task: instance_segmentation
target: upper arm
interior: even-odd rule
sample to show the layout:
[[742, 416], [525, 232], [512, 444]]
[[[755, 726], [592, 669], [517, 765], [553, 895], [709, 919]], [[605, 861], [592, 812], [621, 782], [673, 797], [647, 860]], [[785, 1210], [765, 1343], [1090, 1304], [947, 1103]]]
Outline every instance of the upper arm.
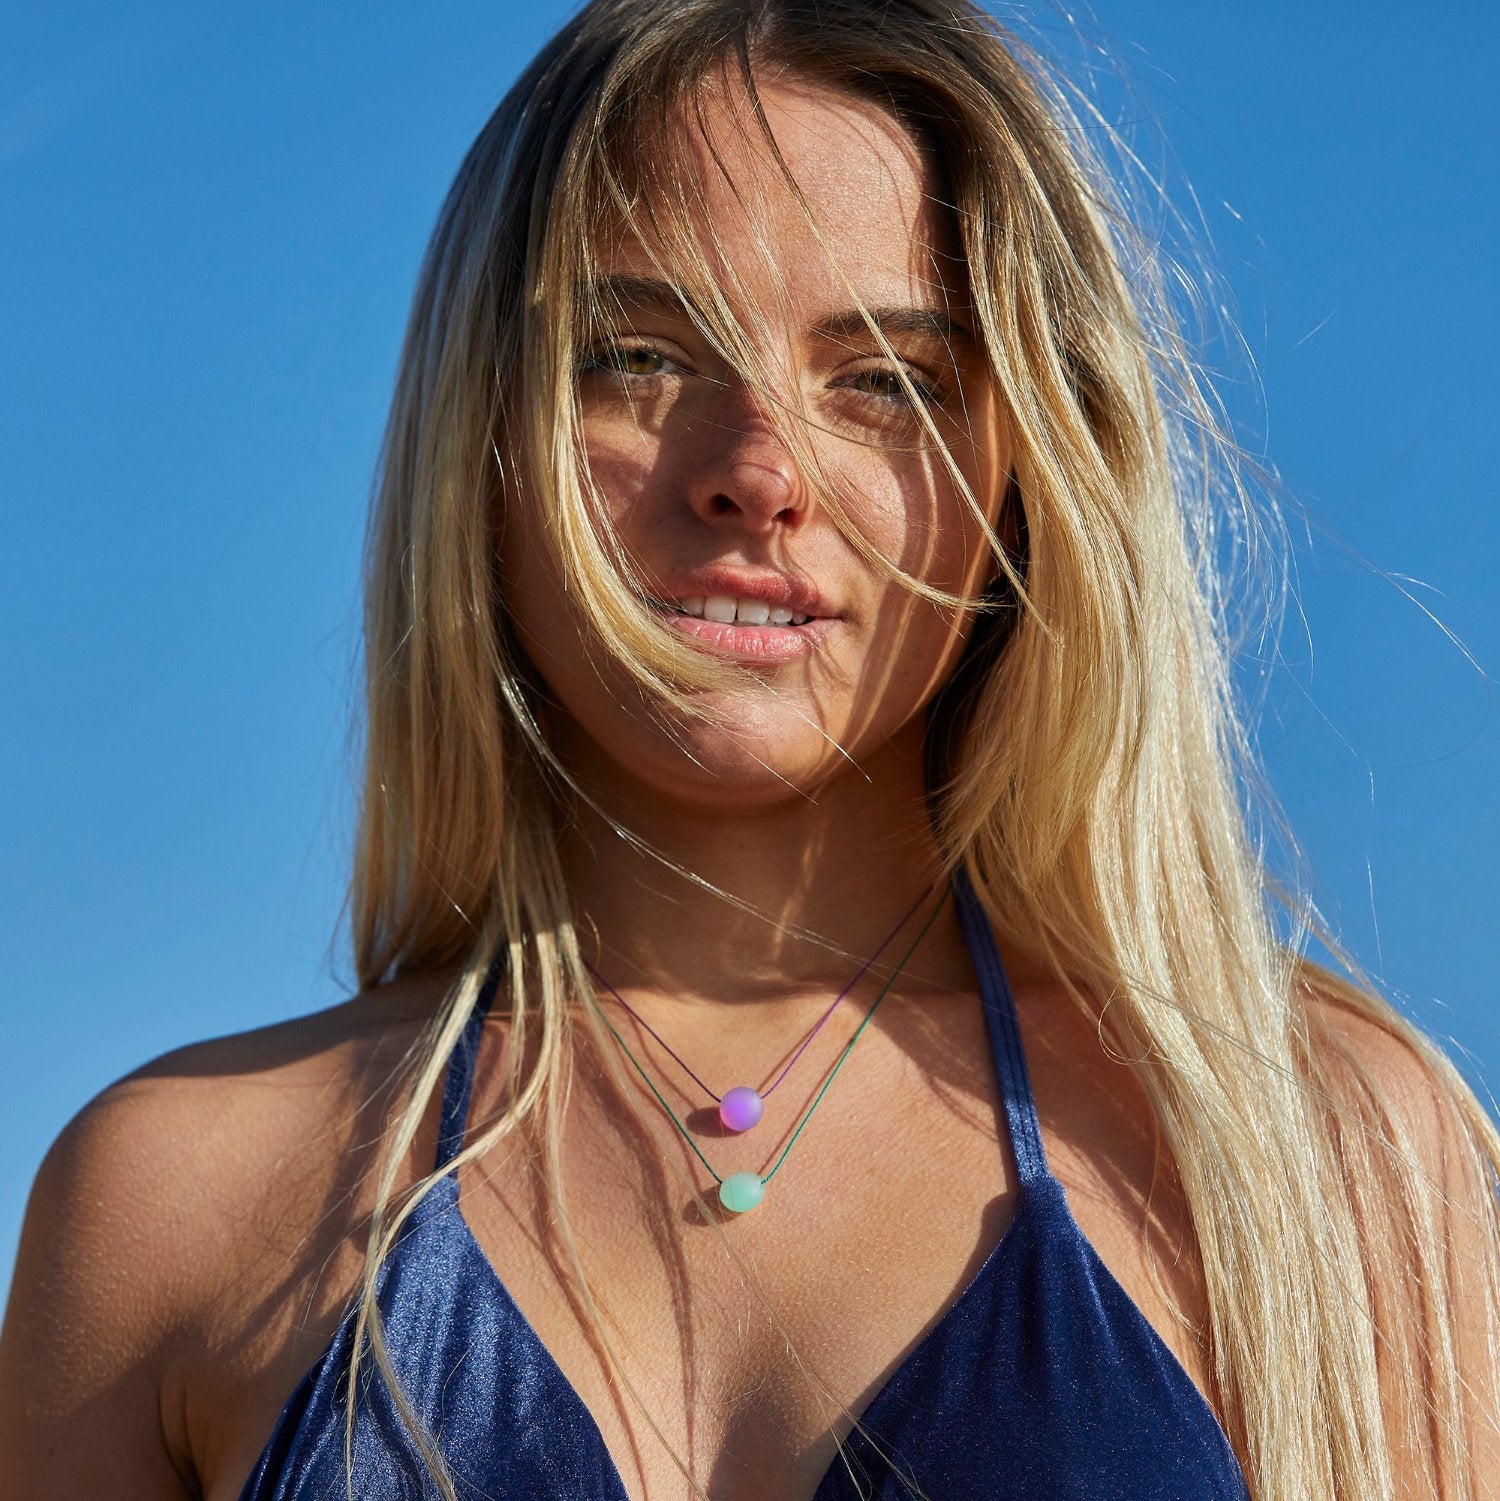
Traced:
[[15, 1276], [0, 1338], [0, 1469], [12, 1494], [42, 1501], [108, 1496], [119, 1501], [161, 1501], [193, 1495], [195, 1487], [174, 1421], [164, 1405], [165, 1372], [189, 1291], [180, 1237], [182, 1217], [172, 1205], [172, 1138], [176, 1124], [169, 1092], [140, 1081], [117, 1085], [85, 1109], [64, 1131], [41, 1166], [28, 1206]]
[[[49, 1151], [33, 1187], [0, 1344], [0, 1493], [33, 1501], [182, 1501], [240, 1462], [245, 1441], [261, 1436], [262, 1408], [286, 1395], [277, 1361], [298, 1362], [319, 1318], [337, 1320], [345, 1301], [344, 1260], [362, 1265], [365, 1180], [393, 1111], [405, 1100], [404, 1061], [436, 1004], [426, 979], [260, 1030], [179, 1049], [105, 1091], [72, 1121]], [[436, 1144], [436, 1122], [412, 1152], [423, 1173]]]
[[[1447, 1063], [1361, 999], [1351, 1006], [1336, 998], [1316, 1007], [1314, 1039], [1321, 1082], [1327, 1091], [1346, 1194], [1354, 1209], [1377, 1343], [1382, 1402], [1401, 1496], [1500, 1499], [1500, 1219], [1495, 1174], [1500, 1144], [1493, 1124]], [[1468, 1485], [1459, 1478], [1466, 1464], [1471, 1470]]]

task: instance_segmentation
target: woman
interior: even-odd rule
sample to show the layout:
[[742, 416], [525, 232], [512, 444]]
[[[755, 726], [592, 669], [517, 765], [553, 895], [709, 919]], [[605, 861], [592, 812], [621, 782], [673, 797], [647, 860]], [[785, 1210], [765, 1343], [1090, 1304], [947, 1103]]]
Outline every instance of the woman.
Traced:
[[597, 0], [546, 48], [479, 137], [446, 204], [419, 286], [388, 435], [370, 559], [368, 775], [352, 907], [362, 993], [345, 1007], [153, 1064], [91, 1104], [50, 1153], [34, 1195], [0, 1360], [0, 1449], [8, 1484], [26, 1497], [575, 1496], [622, 1498], [1479, 1496], [1500, 1494], [1495, 1398], [1500, 1140], [1449, 1066], [1382, 1004], [1279, 946], [1235, 791], [1242, 772], [1212, 577], [1202, 410], [1142, 261], [1060, 102], [991, 22], [959, 0]]

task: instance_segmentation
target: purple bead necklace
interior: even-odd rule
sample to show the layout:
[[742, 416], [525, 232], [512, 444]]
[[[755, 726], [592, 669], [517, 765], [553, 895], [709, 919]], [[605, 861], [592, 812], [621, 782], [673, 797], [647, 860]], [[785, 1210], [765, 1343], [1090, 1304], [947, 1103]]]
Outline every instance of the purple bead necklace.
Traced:
[[633, 1018], [698, 1087], [716, 1103], [721, 1124], [731, 1132], [742, 1133], [752, 1129], [763, 1117], [765, 1102], [784, 1080], [836, 1011], [931, 893], [929, 884], [839, 993], [804, 1038], [768, 1087], [761, 1091], [747, 1085], [737, 1085], [720, 1094], [714, 1091], [660, 1035], [591, 964], [585, 964], [593, 978], [628, 1015]]
[[594, 996], [593, 1000], [601, 1019], [628, 1060], [682, 1138], [718, 1186], [719, 1203], [728, 1212], [737, 1216], [755, 1209], [762, 1203], [768, 1184], [779, 1171], [857, 1043], [946, 903], [949, 893], [946, 889], [899, 961], [895, 965], [875, 999], [840, 1054], [778, 1156], [766, 1172], [740, 1171], [724, 1176], [717, 1172], [627, 1044]]

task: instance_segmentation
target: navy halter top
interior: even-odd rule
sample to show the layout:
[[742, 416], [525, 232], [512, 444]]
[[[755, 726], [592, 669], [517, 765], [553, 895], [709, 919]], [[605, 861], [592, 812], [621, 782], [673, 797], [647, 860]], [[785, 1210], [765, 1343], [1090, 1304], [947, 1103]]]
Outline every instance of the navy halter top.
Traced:
[[[1216, 1418], [1187, 1374], [1093, 1250], [1072, 1217], [1061, 1185], [1048, 1171], [1010, 991], [990, 927], [965, 879], [955, 891], [986, 1014], [1019, 1183], [1013, 1223], [960, 1297], [911, 1351], [860, 1417], [878, 1443], [856, 1430], [826, 1472], [810, 1501], [902, 1501], [916, 1494], [947, 1501], [1249, 1501], [1242, 1471]], [[450, 1172], [428, 1194], [384, 1267], [378, 1291], [390, 1354], [408, 1399], [441, 1448], [463, 1501], [630, 1501], [593, 1417], [492, 1269], [459, 1211], [457, 1176]], [[288, 1401], [240, 1501], [333, 1501], [346, 1495], [344, 1436], [351, 1314]], [[362, 1501], [416, 1501], [437, 1495], [382, 1383], [369, 1360], [362, 1362], [351, 1493]], [[479, 1034], [493, 983], [447, 1067], [437, 1168], [441, 1169], [462, 1147]]]

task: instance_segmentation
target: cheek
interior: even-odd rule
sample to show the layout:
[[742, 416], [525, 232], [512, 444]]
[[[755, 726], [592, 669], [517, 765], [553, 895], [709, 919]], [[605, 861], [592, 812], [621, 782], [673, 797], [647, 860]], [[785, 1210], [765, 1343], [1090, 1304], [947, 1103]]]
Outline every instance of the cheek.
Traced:
[[[873, 525], [863, 535], [906, 574], [954, 595], [978, 596], [995, 570], [990, 547], [968, 501], [940, 452], [911, 453], [884, 467], [883, 483], [868, 469], [864, 512]], [[893, 579], [878, 587], [878, 605], [870, 623], [872, 644], [867, 667], [884, 676], [900, 698], [930, 697], [956, 666], [973, 619], [923, 599]], [[970, 493], [992, 525], [999, 521], [1008, 456], [1003, 442], [984, 445], [965, 438], [950, 438], [948, 451]]]
[[545, 545], [535, 518], [514, 511], [506, 517], [501, 546], [500, 571], [505, 614], [514, 633], [529, 658], [546, 676], [562, 642], [560, 628], [567, 619], [564, 600], [549, 551]]
[[536, 505], [528, 504], [524, 493], [508, 503], [500, 539], [499, 573], [504, 612], [510, 628], [528, 658], [553, 690], [559, 693], [583, 670], [588, 652], [575, 591], [567, 587], [549, 535], [550, 520]]
[[[889, 466], [884, 475], [870, 475], [858, 492], [859, 502], [850, 516], [867, 540], [904, 573], [953, 594], [968, 592], [986, 554], [982, 531], [965, 496], [938, 452], [912, 454]], [[956, 454], [965, 481], [982, 507], [989, 509], [989, 480]]]
[[[546, 520], [518, 502], [506, 517], [501, 544], [500, 575], [507, 614], [533, 663], [549, 678], [575, 670], [589, 653], [584, 626], [577, 616], [577, 598], [563, 583], [560, 566], [546, 537]], [[650, 498], [661, 489], [657, 444], [636, 429], [626, 429], [585, 436], [584, 459], [586, 475], [597, 490], [614, 529], [632, 552], [652, 527]], [[597, 668], [589, 668], [590, 676], [597, 677]]]
[[639, 428], [622, 424], [612, 424], [585, 433], [584, 470], [597, 492], [613, 525], [625, 536], [650, 524], [652, 510], [662, 509], [656, 502], [673, 487], [669, 452], [654, 435]]

